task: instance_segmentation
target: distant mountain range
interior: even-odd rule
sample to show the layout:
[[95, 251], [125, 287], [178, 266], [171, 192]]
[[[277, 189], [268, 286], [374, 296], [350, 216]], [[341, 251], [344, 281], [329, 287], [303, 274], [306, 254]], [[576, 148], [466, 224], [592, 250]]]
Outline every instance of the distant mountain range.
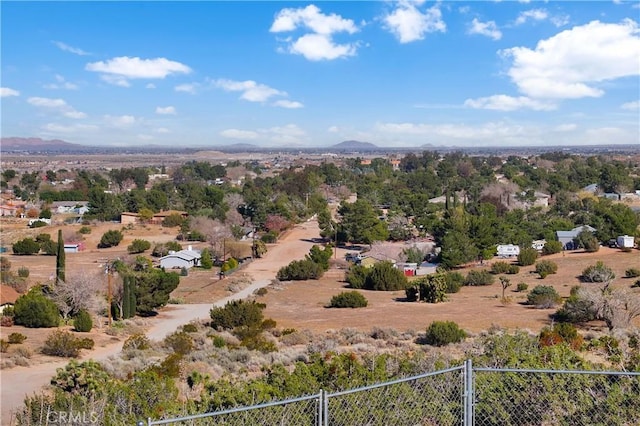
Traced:
[[0, 139], [0, 150], [5, 151], [63, 151], [84, 150], [87, 148], [83, 145], [70, 143], [62, 140], [44, 140], [40, 138], [31, 138], [9, 137]]
[[349, 151], [355, 151], [359, 152], [368, 151], [376, 151], [381, 149], [374, 144], [366, 142], [362, 142], [354, 140], [349, 140], [327, 147], [328, 150]]

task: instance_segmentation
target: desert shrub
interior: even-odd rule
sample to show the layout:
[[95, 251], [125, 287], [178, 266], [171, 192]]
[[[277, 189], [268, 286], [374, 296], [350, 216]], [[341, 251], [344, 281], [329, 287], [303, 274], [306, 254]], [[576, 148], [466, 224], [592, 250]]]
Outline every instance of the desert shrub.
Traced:
[[11, 327], [14, 325], [14, 321], [12, 316], [8, 316], [4, 315], [4, 311], [3, 314], [0, 318], [0, 327]]
[[259, 327], [263, 320], [263, 311], [266, 305], [252, 301], [237, 300], [228, 303], [223, 307], [215, 307], [210, 310], [211, 323], [211, 327], [216, 328], [229, 329], [233, 329], [237, 327]]
[[527, 303], [541, 309], [551, 308], [561, 302], [561, 298], [553, 286], [547, 286], [537, 285], [527, 296]]
[[267, 294], [268, 292], [267, 288], [263, 287], [262, 287], [258, 289], [253, 293], [258, 296], [263, 296]]
[[163, 228], [164, 227], [175, 227], [180, 226], [184, 223], [185, 219], [179, 214], [178, 213], [174, 213], [165, 217], [162, 223]]
[[355, 308], [366, 307], [368, 303], [367, 299], [360, 293], [356, 291], [349, 291], [347, 292], [343, 292], [337, 295], [333, 296], [330, 302], [329, 307], [334, 308]]
[[329, 269], [329, 261], [333, 253], [332, 247], [327, 246], [323, 249], [316, 245], [314, 245], [310, 250], [309, 254], [306, 255], [306, 259], [310, 260], [322, 266], [325, 272]]
[[544, 245], [542, 250], [542, 254], [545, 255], [549, 255], [559, 253], [562, 251], [563, 247], [562, 243], [559, 241], [554, 240], [550, 241], [546, 241]]
[[101, 238], [100, 242], [98, 246], [100, 248], [105, 248], [117, 246], [119, 245], [123, 238], [122, 232], [117, 230], [109, 230], [104, 233]]
[[466, 337], [466, 333], [453, 321], [434, 321], [429, 326], [426, 331], [425, 339], [424, 339], [427, 344], [437, 346], [444, 346], [451, 343], [457, 343], [461, 341]]
[[509, 270], [510, 265], [508, 262], [504, 261], [497, 261], [491, 265], [491, 273], [496, 274], [506, 274]]
[[520, 270], [518, 265], [509, 265], [509, 267], [506, 273], [509, 274], [518, 274]]
[[460, 288], [464, 285], [464, 277], [461, 273], [457, 272], [450, 272], [452, 271], [445, 273], [444, 277], [445, 279], [446, 287], [445, 292], [450, 294], [459, 292]]
[[12, 250], [15, 255], [32, 255], [38, 253], [40, 250], [40, 244], [32, 238], [25, 238], [18, 241], [12, 245]]
[[167, 336], [164, 340], [164, 345], [172, 350], [173, 352], [181, 355], [185, 355], [189, 353], [193, 350], [193, 340], [191, 336], [182, 330], [181, 332], [175, 332]]
[[5, 353], [8, 351], [9, 347], [9, 342], [5, 341], [4, 339], [0, 339], [0, 351], [1, 353]]
[[224, 338], [222, 336], [216, 335], [212, 337], [212, 342], [213, 346], [217, 348], [221, 348], [226, 346], [226, 342]]
[[28, 268], [23, 266], [18, 269], [18, 276], [21, 278], [28, 278], [30, 274], [30, 272]]
[[361, 289], [365, 287], [366, 279], [368, 275], [368, 269], [361, 265], [352, 265], [349, 269], [345, 274], [345, 281], [349, 284], [351, 288], [357, 289]]
[[553, 316], [556, 321], [580, 324], [594, 320], [597, 318], [597, 313], [593, 301], [583, 298], [580, 292], [580, 286], [575, 286], [571, 289], [569, 298], [565, 301], [563, 305]]
[[93, 326], [93, 322], [90, 314], [85, 310], [80, 310], [74, 319], [74, 329], [79, 332], [90, 332]]
[[84, 235], [89, 234], [92, 232], [91, 228], [88, 226], [82, 226], [78, 231], [79, 233]]
[[33, 222], [28, 226], [31, 228], [38, 228], [47, 226], [47, 223], [43, 221], [39, 220], [37, 220]]
[[376, 263], [368, 272], [365, 282], [365, 288], [370, 290], [383, 291], [391, 291], [404, 290], [407, 286], [408, 282], [406, 277], [402, 271], [394, 267], [394, 265], [390, 262], [385, 261]]
[[129, 254], [138, 254], [150, 249], [152, 244], [148, 241], [141, 239], [134, 239], [131, 244], [127, 247], [127, 250]]
[[28, 293], [19, 297], [14, 306], [14, 320], [15, 324], [31, 328], [48, 327], [55, 327], [59, 325], [60, 320], [60, 316], [58, 308], [54, 302], [45, 296], [39, 288], [34, 288]]
[[551, 261], [547, 260], [542, 260], [537, 262], [535, 268], [535, 272], [539, 274], [540, 278], [543, 279], [547, 276], [551, 274], [555, 274], [558, 268], [557, 264]]
[[123, 350], [145, 350], [150, 348], [150, 341], [146, 335], [139, 333], [130, 336], [126, 339], [123, 345]]
[[584, 269], [581, 276], [582, 281], [589, 282], [602, 282], [607, 283], [611, 281], [615, 278], [615, 274], [611, 268], [605, 265], [602, 261], [598, 261], [595, 265], [591, 265]]
[[437, 274], [433, 275], [429, 275], [419, 280], [413, 282], [411, 286], [405, 289], [405, 293], [408, 301], [422, 300], [428, 303], [439, 303], [446, 300], [446, 292], [447, 286], [446, 279], [444, 274]]
[[528, 247], [521, 250], [517, 258], [519, 266], [528, 266], [534, 264], [538, 257], [538, 253], [534, 248]]
[[277, 279], [282, 281], [297, 280], [319, 279], [323, 275], [324, 271], [322, 266], [308, 259], [300, 260], [293, 261], [288, 265], [280, 269], [277, 274]]
[[277, 240], [277, 234], [271, 230], [260, 237], [260, 240], [267, 244], [271, 243], [275, 243]]
[[583, 340], [582, 336], [579, 335], [575, 326], [568, 323], [557, 323], [552, 328], [547, 326], [542, 329], [538, 337], [539, 342], [541, 346], [551, 346], [563, 343], [568, 344], [573, 350], [577, 350], [582, 346]]
[[205, 242], [207, 241], [207, 237], [201, 232], [196, 230], [192, 230], [187, 234], [186, 239], [188, 241], [194, 241]]
[[640, 279], [633, 282], [635, 283], [631, 285], [631, 288], [636, 288], [640, 287]]
[[640, 268], [630, 268], [625, 271], [625, 277], [630, 278], [639, 277], [640, 275]]
[[485, 270], [471, 270], [467, 275], [463, 283], [468, 286], [482, 286], [494, 284], [495, 278], [489, 271]]
[[184, 331], [186, 333], [194, 333], [198, 331], [198, 328], [196, 324], [188, 323], [189, 324], [184, 324], [182, 327], [182, 331]]
[[16, 332], [9, 334], [8, 339], [8, 343], [11, 344], [20, 344], [24, 342], [27, 338], [28, 337], [20, 333], [14, 333]]
[[50, 239], [40, 243], [40, 248], [43, 253], [44, 254], [50, 256], [55, 256], [57, 253], [57, 243]]
[[584, 229], [586, 230], [581, 231], [578, 235], [574, 240], [577, 246], [582, 248], [588, 252], [596, 252], [599, 250], [600, 246], [599, 242], [595, 235], [591, 231]]
[[517, 284], [516, 288], [516, 292], [522, 292], [527, 290], [528, 288], [528, 284], [523, 282], [521, 282]]
[[78, 338], [69, 332], [61, 330], [56, 330], [49, 335], [45, 341], [42, 352], [47, 355], [63, 357], [77, 357], [81, 349], [89, 349], [93, 348], [93, 340], [86, 338]]

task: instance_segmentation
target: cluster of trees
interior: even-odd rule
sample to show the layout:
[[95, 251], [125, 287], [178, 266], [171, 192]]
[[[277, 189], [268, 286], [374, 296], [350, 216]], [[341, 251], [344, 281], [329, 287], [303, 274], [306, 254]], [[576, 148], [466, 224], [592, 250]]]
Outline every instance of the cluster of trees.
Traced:
[[299, 260], [293, 261], [279, 270], [276, 276], [281, 281], [297, 280], [318, 279], [329, 269], [329, 261], [333, 253], [333, 249], [328, 245], [322, 249], [315, 244], [310, 250], [303, 260]]

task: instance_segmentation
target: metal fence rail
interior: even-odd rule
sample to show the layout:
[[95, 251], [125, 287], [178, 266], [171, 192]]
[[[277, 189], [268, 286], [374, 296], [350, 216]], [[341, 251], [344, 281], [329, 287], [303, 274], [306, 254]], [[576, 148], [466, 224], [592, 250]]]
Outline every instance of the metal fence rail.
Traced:
[[197, 426], [204, 425], [279, 425], [350, 426], [423, 425], [444, 426], [453, 425], [476, 426], [563, 426], [640, 426], [640, 373], [591, 371], [474, 368], [469, 360], [462, 366], [411, 377], [334, 393], [324, 393], [247, 407], [172, 419], [156, 420], [148, 419], [147, 425], [177, 424]]

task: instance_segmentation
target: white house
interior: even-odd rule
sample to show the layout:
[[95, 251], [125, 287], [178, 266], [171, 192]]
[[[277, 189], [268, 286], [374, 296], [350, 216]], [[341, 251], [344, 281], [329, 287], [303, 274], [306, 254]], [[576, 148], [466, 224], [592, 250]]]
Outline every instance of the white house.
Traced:
[[516, 245], [511, 244], [508, 244], [504, 245], [498, 245], [497, 248], [497, 255], [502, 258], [517, 256], [520, 254], [520, 247]]
[[190, 245], [187, 250], [183, 250], [176, 252], [171, 252], [167, 255], [160, 258], [160, 267], [167, 269], [180, 269], [184, 268], [189, 269], [195, 266], [200, 266], [201, 258], [201, 252], [193, 250]]

